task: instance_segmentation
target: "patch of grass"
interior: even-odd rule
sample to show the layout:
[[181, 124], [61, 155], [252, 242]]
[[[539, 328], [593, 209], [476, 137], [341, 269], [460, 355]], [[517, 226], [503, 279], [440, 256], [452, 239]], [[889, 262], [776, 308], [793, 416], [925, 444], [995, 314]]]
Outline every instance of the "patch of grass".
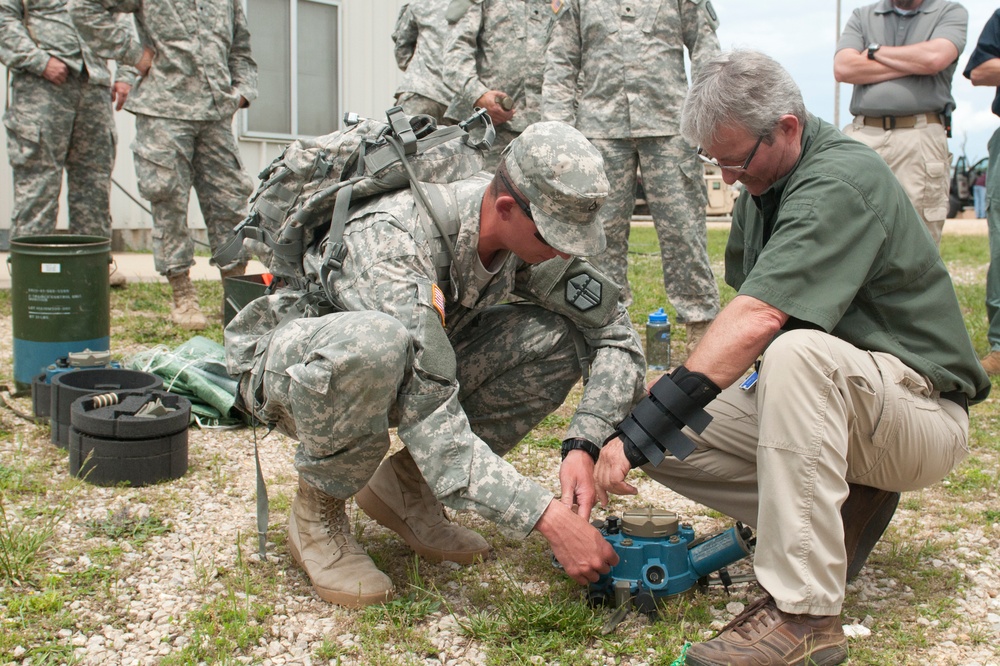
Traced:
[[552, 428], [559, 429], [564, 429], [569, 426], [572, 419], [570, 416], [565, 415], [554, 412], [543, 419], [536, 428], [548, 429]]
[[554, 435], [535, 436], [533, 431], [523, 439], [519, 445], [528, 448], [532, 448], [554, 450], [560, 450], [562, 443], [562, 437]]
[[242, 538], [237, 534], [237, 558], [234, 570], [221, 573], [220, 579], [225, 588], [224, 592], [187, 616], [186, 621], [191, 627], [190, 642], [178, 651], [169, 655], [160, 663], [168, 666], [203, 663], [238, 663], [237, 656], [247, 656], [265, 635], [268, 622], [274, 610], [270, 604], [260, 599], [261, 587], [243, 557]]
[[972, 235], [965, 235], [949, 234], [942, 237], [940, 251], [942, 258], [952, 271], [967, 267], [979, 267], [990, 263], [989, 245], [982, 236]]
[[335, 641], [328, 638], [324, 638], [320, 645], [313, 651], [313, 658], [325, 662], [332, 662], [339, 665], [342, 657], [347, 656], [347, 652]]
[[458, 619], [463, 632], [483, 644], [489, 664], [525, 663], [540, 658], [542, 663], [551, 663], [558, 660], [561, 664], [588, 663], [583, 651], [599, 635], [602, 621], [595, 611], [579, 598], [571, 598], [553, 593], [547, 595], [525, 591], [521, 586], [522, 576], [507, 571], [506, 579], [494, 584], [494, 599], [488, 607], [473, 610], [466, 619]]
[[[656, 233], [653, 227], [634, 227], [630, 231], [628, 276], [632, 292], [633, 303], [628, 309], [632, 321], [641, 339], [645, 340], [645, 325], [649, 313], [663, 306], [672, 323], [671, 340], [672, 357], [677, 362], [687, 357], [684, 348], [686, 333], [684, 326], [678, 324], [675, 309], [668, 301], [663, 282], [663, 273]], [[709, 229], [708, 234], [709, 255], [720, 293], [720, 301], [724, 307], [737, 293], [724, 282], [721, 262], [729, 230]]]
[[1000, 490], [1000, 480], [995, 466], [985, 462], [977, 456], [970, 456], [955, 470], [947, 478], [945, 484], [949, 493], [979, 499], [984, 491], [995, 491]]
[[[374, 664], [424, 663], [423, 659], [437, 659], [438, 650], [429, 639], [425, 630], [425, 622], [439, 615], [443, 598], [441, 594], [426, 584], [420, 571], [420, 562], [415, 555], [409, 558], [406, 567], [407, 583], [405, 595], [398, 595], [389, 603], [369, 606], [359, 611], [354, 621], [357, 642], [350, 646], [342, 646], [326, 638], [317, 652], [322, 653], [322, 658], [332, 660], [348, 657], [361, 663]], [[392, 646], [392, 652], [404, 655], [420, 655], [417, 660], [388, 653], [387, 646]]]
[[177, 652], [165, 657], [161, 664], [170, 665], [224, 662], [248, 651], [259, 643], [265, 632], [265, 623], [272, 612], [271, 606], [239, 596], [230, 590], [228, 594], [210, 601], [188, 616], [188, 621], [192, 628], [190, 642]]
[[30, 581], [38, 572], [41, 553], [49, 547], [57, 525], [62, 518], [64, 512], [62, 507], [55, 508], [36, 506], [37, 519], [30, 521], [25, 515], [19, 519], [7, 511], [9, 507], [0, 493], [0, 582], [9, 583]]
[[51, 589], [7, 588], [0, 595], [0, 614], [3, 618], [3, 629], [0, 633], [0, 662], [22, 661], [26, 663], [74, 663], [72, 646], [56, 637], [56, 633], [61, 629], [71, 629], [74, 625], [74, 619], [67, 607], [73, 598], [72, 591], [57, 587]]
[[122, 574], [120, 567], [123, 551], [121, 547], [116, 545], [103, 545], [90, 549], [86, 554], [92, 564], [81, 570], [75, 570], [63, 577], [62, 585], [73, 590], [78, 594], [90, 597], [101, 597], [110, 599], [116, 595], [117, 586]]
[[136, 548], [141, 548], [151, 537], [169, 533], [171, 528], [159, 518], [151, 515], [141, 517], [134, 515], [126, 504], [115, 510], [108, 510], [108, 516], [103, 520], [90, 520], [86, 522], [89, 536], [102, 536], [116, 540], [126, 540], [132, 542]]
[[[170, 319], [172, 292], [169, 284], [157, 282], [135, 282], [120, 290], [111, 290], [112, 337], [145, 347], [163, 345], [172, 349], [190, 338], [192, 333], [175, 326]], [[222, 330], [221, 321], [217, 315], [221, 308], [222, 298], [222, 286], [220, 281], [195, 281], [199, 303], [209, 322], [209, 327], [198, 334], [218, 342], [222, 343]]]
[[[45, 479], [48, 475], [50, 464], [45, 460], [39, 460], [23, 447], [25, 438], [18, 432], [15, 437], [15, 449], [11, 452], [4, 451], [0, 452], [0, 496], [5, 496], [12, 499], [19, 495], [31, 494], [43, 495], [47, 486]], [[0, 434], [1, 441], [10, 435]]]

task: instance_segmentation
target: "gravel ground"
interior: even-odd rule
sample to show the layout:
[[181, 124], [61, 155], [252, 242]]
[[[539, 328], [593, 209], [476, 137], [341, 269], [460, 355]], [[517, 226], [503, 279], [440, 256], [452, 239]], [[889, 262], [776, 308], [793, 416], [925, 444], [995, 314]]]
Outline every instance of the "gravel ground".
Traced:
[[[143, 489], [111, 489], [78, 484], [65, 496], [46, 495], [45, 501], [68, 501], [67, 515], [60, 523], [50, 564], [52, 572], [65, 574], [94, 566], [87, 553], [108, 540], [91, 534], [86, 525], [126, 511], [137, 518], [155, 513], [172, 527], [169, 533], [152, 538], [138, 551], [122, 540], [124, 553], [109, 595], [82, 596], [70, 605], [83, 630], [62, 629], [57, 638], [73, 646], [76, 657], [84, 664], [154, 664], [194, 639], [189, 616], [228, 591], [219, 574], [238, 569], [239, 550], [252, 568], [260, 565], [254, 550], [254, 463], [250, 431], [208, 432], [192, 430], [190, 434], [190, 472], [178, 481]], [[948, 544], [940, 556], [921, 565], [954, 570], [962, 582], [955, 600], [958, 619], [942, 629], [926, 619], [927, 647], [920, 649], [912, 664], [1000, 665], [1000, 572], [998, 527], [945, 530], [937, 519], [950, 513], [943, 505], [951, 501], [938, 490], [924, 491], [921, 511], [900, 509], [891, 528], [916, 540], [943, 540]], [[271, 558], [272, 588], [261, 593], [274, 606], [263, 638], [245, 661], [264, 664], [322, 664], [314, 655], [330, 640], [347, 652], [358, 638], [350, 631], [352, 612], [330, 606], [317, 598], [282, 546]], [[436, 660], [401, 655], [409, 663], [482, 664], [486, 659], [480, 648], [460, 631], [456, 618], [440, 611], [423, 620], [422, 631], [439, 652]], [[275, 505], [293, 494], [292, 441], [272, 434], [261, 443], [262, 464]], [[921, 603], [883, 572], [866, 570], [850, 588], [860, 601], [884, 599], [888, 605]], [[60, 459], [43, 427], [17, 426], [16, 436], [0, 444], [0, 460], [13, 459], [19, 446], [44, 459]], [[695, 517], [702, 513], [697, 506], [661, 487], [644, 481], [640, 484], [641, 501]], [[448, 564], [423, 567], [426, 578], [447, 580]], [[385, 531], [355, 512], [366, 527], [365, 541], [378, 539]], [[704, 517], [694, 525], [698, 534], [719, 528], [722, 523]], [[51, 488], [67, 488], [66, 469], [57, 464]], [[273, 511], [271, 537], [283, 532], [284, 511]], [[972, 511], [999, 506], [996, 493], [990, 493]], [[713, 625], [717, 628], [743, 608], [737, 601]], [[397, 588], [405, 586], [405, 576], [397, 565], [392, 572]], [[535, 476], [553, 488], [558, 483], [553, 472]], [[460, 517], [464, 523], [489, 529], [477, 516]], [[453, 586], [442, 589], [446, 596], [461, 597]], [[546, 452], [554, 470], [556, 457]], [[405, 556], [398, 546], [390, 552]]]
[[[364, 639], [357, 632], [357, 613], [328, 605], [316, 597], [284, 547], [284, 524], [295, 485], [292, 441], [274, 433], [259, 441], [261, 460], [272, 503], [269, 561], [262, 563], [255, 552], [255, 473], [252, 431], [190, 431], [190, 472], [177, 481], [141, 489], [95, 487], [69, 479], [64, 454], [49, 443], [48, 427], [29, 424], [0, 409], [0, 422], [12, 435], [0, 441], [0, 463], [51, 466], [48, 490], [7, 508], [10, 520], [30, 520], [33, 504], [62, 505], [67, 510], [45, 559], [49, 573], [66, 575], [99, 567], [92, 555], [111, 542], [88, 527], [114, 516], [157, 517], [170, 527], [168, 532], [152, 537], [136, 549], [128, 539], [115, 541], [124, 551], [102, 594], [82, 594], [68, 605], [76, 627], [61, 630], [52, 640], [72, 647], [72, 654], [83, 664], [154, 664], [199, 639], [193, 614], [233, 592], [233, 581], [246, 569], [266, 585], [256, 594], [271, 610], [250, 623], [263, 626], [263, 637], [235, 662], [266, 664], [318, 664], [333, 644], [345, 656], [337, 664], [364, 663], [351, 657], [353, 647]], [[941, 544], [917, 566], [949, 571], [955, 580], [954, 609], [943, 622], [921, 613], [917, 618], [926, 640], [913, 647], [910, 664], [1000, 665], [1000, 525], [956, 521], [955, 498], [941, 486], [905, 496], [889, 532], [903, 541]], [[386, 663], [451, 664], [486, 664], [486, 648], [463, 633], [455, 616], [441, 609], [421, 620], [418, 628], [436, 655], [399, 653], [393, 645], [385, 645]], [[850, 587], [844, 623], [872, 626], [872, 617], [851, 617], [854, 606], [894, 609], [935, 602], [915, 596], [892, 572], [869, 566]], [[620, 502], [616, 507], [651, 505], [669, 508], [692, 520], [699, 535], [728, 526], [698, 506], [664, 488], [640, 478], [640, 498]], [[355, 510], [363, 542], [373, 547], [399, 589], [406, 588], [406, 550], [387, 532]], [[455, 606], [468, 602], [469, 577], [456, 577], [457, 565], [421, 565], [421, 574]], [[548, 487], [557, 488], [557, 451], [537, 449], [518, 453], [517, 465]], [[484, 532], [497, 548], [500, 570], [517, 569], [519, 549], [476, 515], [462, 515], [456, 519]], [[966, 516], [1000, 509], [994, 480], [993, 489], [961, 507]], [[735, 600], [718, 613], [711, 627], [718, 629], [744, 606]], [[646, 660], [627, 658], [617, 661], [608, 653], [595, 649], [593, 663], [646, 664]], [[543, 572], [524, 585], [526, 591], [544, 593], [552, 576]], [[0, 322], [0, 354], [9, 360], [10, 322]], [[996, 453], [982, 452], [979, 458], [996, 479], [998, 463]], [[483, 576], [496, 576], [498, 561], [478, 565]], [[631, 620], [619, 630], [641, 632], [645, 619]], [[24, 411], [30, 411], [30, 401], [20, 398], [13, 402]], [[31, 646], [24, 645], [12, 651], [15, 661]], [[862, 645], [873, 636], [852, 637], [852, 645]], [[979, 428], [996, 430], [996, 422], [978, 423]], [[875, 553], [891, 547], [882, 542]]]

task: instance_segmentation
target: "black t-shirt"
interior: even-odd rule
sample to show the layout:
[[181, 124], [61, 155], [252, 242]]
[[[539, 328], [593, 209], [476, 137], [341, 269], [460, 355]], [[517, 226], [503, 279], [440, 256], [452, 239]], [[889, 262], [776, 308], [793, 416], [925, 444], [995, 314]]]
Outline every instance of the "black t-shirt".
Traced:
[[[997, 9], [987, 22], [970, 57], [963, 74], [967, 78], [971, 78], [971, 72], [977, 67], [983, 63], [994, 58], [1000, 58], [1000, 9]], [[1000, 87], [998, 87], [991, 107], [994, 114], [1000, 116]]]

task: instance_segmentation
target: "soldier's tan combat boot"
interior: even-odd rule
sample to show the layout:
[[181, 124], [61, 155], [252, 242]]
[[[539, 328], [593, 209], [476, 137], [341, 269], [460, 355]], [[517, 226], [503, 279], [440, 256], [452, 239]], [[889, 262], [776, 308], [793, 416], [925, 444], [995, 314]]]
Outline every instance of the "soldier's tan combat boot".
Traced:
[[124, 289], [127, 285], [127, 278], [118, 266], [115, 264], [110, 268], [109, 277], [109, 286], [113, 289]]
[[384, 526], [396, 532], [414, 551], [432, 563], [446, 560], [462, 564], [469, 564], [486, 557], [489, 551], [489, 545], [482, 536], [471, 530], [449, 522], [440, 503], [433, 494], [407, 450], [403, 449], [383, 461], [369, 482], [355, 497], [357, 504], [371, 517]]
[[223, 300], [220, 312], [220, 317], [221, 321], [225, 322], [226, 302], [226, 279], [245, 275], [246, 271], [246, 264], [242, 264], [226, 269], [220, 269], [220, 274], [223, 285]]
[[168, 280], [172, 289], [173, 297], [173, 307], [171, 313], [171, 318], [174, 323], [186, 330], [199, 331], [205, 329], [208, 323], [198, 304], [196, 290], [189, 277], [189, 273], [185, 272], [168, 276]]
[[689, 357], [704, 336], [713, 321], [705, 321], [703, 322], [690, 322], [686, 324], [686, 352]]
[[377, 568], [360, 544], [353, 538], [345, 509], [345, 501], [331, 496], [310, 485], [300, 478], [298, 491], [292, 505], [288, 526], [288, 543], [292, 556], [308, 575], [318, 596], [328, 602], [351, 608], [358, 608], [392, 600], [393, 586], [391, 580]]

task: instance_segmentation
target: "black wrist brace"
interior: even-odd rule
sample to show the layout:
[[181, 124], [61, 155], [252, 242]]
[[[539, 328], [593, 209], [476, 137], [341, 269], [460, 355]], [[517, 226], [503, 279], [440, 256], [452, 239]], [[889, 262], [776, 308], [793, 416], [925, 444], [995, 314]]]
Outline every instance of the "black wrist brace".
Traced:
[[722, 391], [702, 373], [692, 372], [682, 365], [669, 374], [662, 377], [653, 385], [648, 396], [639, 403], [628, 417], [619, 424], [615, 435], [622, 440], [625, 454], [633, 468], [648, 463], [659, 466], [667, 452], [682, 460], [694, 450], [695, 446], [681, 431], [684, 425], [701, 434], [713, 418], [703, 409]]

